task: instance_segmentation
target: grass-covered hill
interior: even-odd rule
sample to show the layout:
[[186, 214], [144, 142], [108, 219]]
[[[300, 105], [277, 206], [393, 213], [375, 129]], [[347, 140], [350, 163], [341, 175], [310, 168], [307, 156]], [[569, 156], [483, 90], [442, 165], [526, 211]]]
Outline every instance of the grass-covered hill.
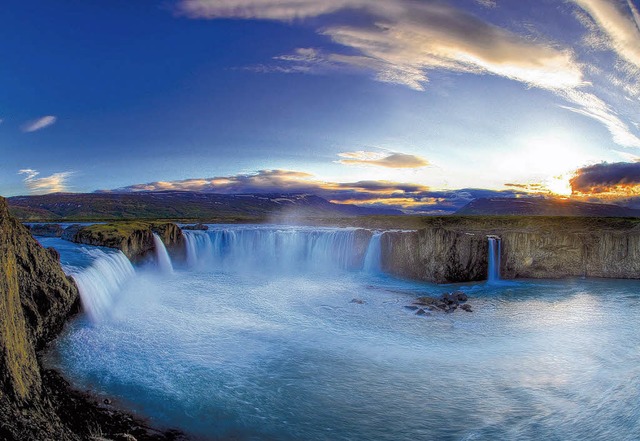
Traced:
[[64, 221], [146, 219], [200, 220], [213, 222], [224, 221], [265, 221], [273, 218], [319, 216], [324, 217], [374, 215], [394, 215], [403, 213], [396, 210], [368, 208], [345, 204], [336, 204], [314, 195], [261, 194], [229, 195], [189, 192], [173, 192], [109, 193], [60, 193], [36, 196], [20, 196], [8, 198], [11, 213], [22, 221]]

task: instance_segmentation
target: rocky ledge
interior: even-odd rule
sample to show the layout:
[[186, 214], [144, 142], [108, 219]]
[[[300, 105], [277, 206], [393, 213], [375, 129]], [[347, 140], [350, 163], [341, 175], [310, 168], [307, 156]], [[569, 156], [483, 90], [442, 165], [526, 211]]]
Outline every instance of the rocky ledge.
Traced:
[[153, 236], [154, 232], [161, 238], [167, 249], [174, 259], [183, 259], [186, 253], [185, 240], [182, 231], [175, 223], [165, 222], [148, 222], [139, 221], [135, 222], [121, 222], [105, 224], [97, 224], [80, 227], [72, 234], [66, 238], [76, 243], [120, 249], [132, 262], [138, 262], [144, 259], [155, 250]]
[[47, 440], [66, 441], [122, 439], [130, 440], [162, 440], [179, 439], [180, 434], [155, 432], [133, 418], [108, 406], [100, 406], [88, 395], [75, 391], [57, 373], [43, 369], [40, 354], [59, 333], [67, 319], [79, 309], [79, 295], [76, 285], [62, 270], [56, 254], [40, 246], [25, 227], [9, 215], [5, 199], [0, 198], [0, 440]]

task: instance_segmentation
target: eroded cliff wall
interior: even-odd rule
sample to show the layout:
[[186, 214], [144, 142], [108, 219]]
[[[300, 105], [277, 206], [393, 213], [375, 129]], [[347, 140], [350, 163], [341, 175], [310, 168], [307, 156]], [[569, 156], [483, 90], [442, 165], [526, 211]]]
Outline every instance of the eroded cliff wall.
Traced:
[[45, 393], [36, 351], [58, 334], [78, 298], [78, 292], [74, 283], [65, 275], [56, 259], [56, 255], [41, 247], [32, 237], [26, 228], [9, 216], [5, 200], [0, 197], [0, 439], [50, 440], [71, 440], [80, 439], [64, 426]]
[[501, 277], [505, 279], [526, 278], [556, 278], [579, 277], [618, 278], [640, 278], [640, 223], [635, 219], [545, 218], [464, 217], [444, 220], [440, 219], [434, 225], [417, 231], [384, 233], [382, 244], [383, 269], [396, 276], [440, 283], [447, 283], [483, 280], [487, 274], [488, 234], [501, 237]]

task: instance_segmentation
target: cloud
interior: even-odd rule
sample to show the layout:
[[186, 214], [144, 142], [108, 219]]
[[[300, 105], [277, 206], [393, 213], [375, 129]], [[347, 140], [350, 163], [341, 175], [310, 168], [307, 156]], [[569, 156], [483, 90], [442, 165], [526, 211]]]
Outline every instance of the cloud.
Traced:
[[640, 138], [632, 132], [628, 125], [623, 121], [611, 107], [602, 100], [593, 94], [573, 89], [559, 92], [565, 99], [574, 105], [562, 106], [563, 108], [588, 117], [598, 121], [606, 127], [612, 136], [613, 140], [619, 145], [626, 147], [633, 147], [640, 148]]
[[620, 57], [640, 69], [640, 14], [638, 10], [630, 0], [571, 0], [577, 5], [587, 12], [599, 29], [606, 37], [606, 44]]
[[497, 1], [495, 0], [474, 0], [480, 5], [489, 8], [495, 8], [497, 5]]
[[576, 170], [575, 175], [570, 181], [572, 190], [575, 195], [593, 195], [601, 197], [621, 197], [633, 195], [640, 195], [640, 162], [622, 162], [618, 163], [602, 163], [589, 166]]
[[54, 116], [48, 115], [50, 116], [44, 116], [35, 120], [28, 122], [22, 126], [22, 132], [34, 132], [45, 128], [54, 124], [58, 119]]
[[168, 191], [190, 191], [226, 194], [314, 194], [336, 203], [347, 203], [365, 206], [376, 206], [401, 209], [407, 212], [441, 214], [454, 212], [477, 197], [512, 197], [528, 194], [519, 190], [498, 191], [478, 189], [467, 189], [451, 191], [432, 190], [428, 187], [420, 184], [385, 181], [328, 182], [320, 180], [308, 173], [286, 170], [261, 170], [254, 173], [208, 178], [198, 178], [174, 181], [160, 181], [135, 185], [111, 191], [113, 192]]
[[314, 17], [332, 13], [345, 8], [367, 6], [368, 0], [324, 0], [320, 1], [298, 0], [183, 0], [178, 6], [177, 12], [192, 18], [205, 18], [209, 19], [224, 18], [265, 19], [284, 21]]
[[[327, 52], [313, 48], [299, 48], [292, 53], [274, 57], [275, 64], [254, 66], [249, 69], [262, 72], [297, 73], [316, 73], [345, 68], [373, 72], [376, 80], [405, 86], [418, 91], [425, 90], [432, 72], [445, 71], [499, 76], [519, 82], [527, 86], [551, 91], [566, 102], [565, 108], [599, 122], [607, 128], [617, 144], [627, 147], [640, 147], [640, 138], [623, 116], [595, 94], [592, 84], [586, 78], [586, 67], [593, 63], [581, 63], [573, 50], [539, 37], [533, 38], [496, 26], [460, 9], [441, 2], [421, 2], [409, 0], [328, 0], [324, 1], [292, 0], [183, 0], [178, 7], [179, 13], [195, 18], [217, 19], [234, 18], [287, 21], [307, 19], [322, 16], [327, 23], [317, 31], [337, 44], [341, 51]], [[611, 46], [631, 65], [640, 60], [639, 30], [635, 22], [640, 14], [629, 0], [626, 15], [621, 0], [570, 0], [583, 9], [583, 23], [602, 30]], [[608, 82], [634, 96], [640, 89], [637, 73], [627, 71], [622, 77], [609, 76]], [[350, 22], [338, 13], [349, 10], [359, 12], [362, 19]], [[480, 5], [495, 7], [495, 0], [476, 0]], [[633, 108], [627, 113], [634, 114]]]
[[336, 162], [343, 164], [350, 165], [357, 165], [372, 166], [392, 168], [419, 168], [431, 165], [426, 159], [413, 155], [395, 152], [385, 153], [381, 153], [362, 151], [356, 152], [346, 152], [338, 154], [342, 159]]
[[33, 169], [22, 169], [17, 173], [26, 175], [23, 181], [31, 193], [38, 194], [54, 193], [67, 191], [67, 180], [74, 172], [65, 172], [55, 173], [46, 177], [36, 178], [40, 173]]

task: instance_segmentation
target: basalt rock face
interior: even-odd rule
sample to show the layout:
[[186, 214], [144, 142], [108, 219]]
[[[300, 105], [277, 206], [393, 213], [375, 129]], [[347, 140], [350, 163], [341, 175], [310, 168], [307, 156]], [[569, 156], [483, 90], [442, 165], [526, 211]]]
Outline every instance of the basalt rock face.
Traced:
[[78, 293], [76, 286], [63, 272], [54, 255], [43, 248], [33, 239], [28, 230], [9, 215], [5, 200], [0, 197], [0, 439], [50, 440], [71, 440], [80, 439], [70, 432], [61, 421], [48, 398], [42, 381], [41, 370], [36, 353], [58, 334], [77, 301]]
[[383, 234], [381, 243], [382, 253], [382, 269], [391, 274], [402, 277], [439, 283], [465, 282], [485, 279], [487, 274], [487, 256], [488, 246], [486, 238], [481, 235], [453, 231], [442, 228], [431, 228], [410, 232], [387, 232]]
[[348, 263], [350, 268], [360, 268], [364, 261], [368, 246], [372, 236], [372, 232], [370, 230], [362, 229], [357, 229], [354, 233], [352, 261]]
[[82, 227], [70, 238], [73, 242], [119, 249], [132, 261], [136, 262], [145, 259], [155, 248], [153, 237], [153, 233], [159, 234], [168, 251], [174, 258], [183, 259], [185, 255], [185, 240], [181, 230], [175, 223], [155, 222], [124, 222], [109, 224], [98, 224]]
[[453, 218], [422, 230], [407, 232], [388, 232], [383, 235], [382, 242], [383, 269], [396, 276], [439, 283], [466, 282], [486, 279], [488, 246], [487, 235], [495, 235], [501, 238], [501, 275], [502, 279], [587, 277], [640, 279], [640, 221], [635, 219], [553, 218], [528, 218], [524, 217], [504, 218], [497, 217]]
[[503, 249], [501, 273], [503, 278], [553, 278], [576, 277], [618, 278], [635, 279], [640, 278], [640, 231], [617, 232], [601, 231], [575, 233], [550, 233], [542, 234], [515, 232], [506, 232], [502, 234], [502, 245]]

